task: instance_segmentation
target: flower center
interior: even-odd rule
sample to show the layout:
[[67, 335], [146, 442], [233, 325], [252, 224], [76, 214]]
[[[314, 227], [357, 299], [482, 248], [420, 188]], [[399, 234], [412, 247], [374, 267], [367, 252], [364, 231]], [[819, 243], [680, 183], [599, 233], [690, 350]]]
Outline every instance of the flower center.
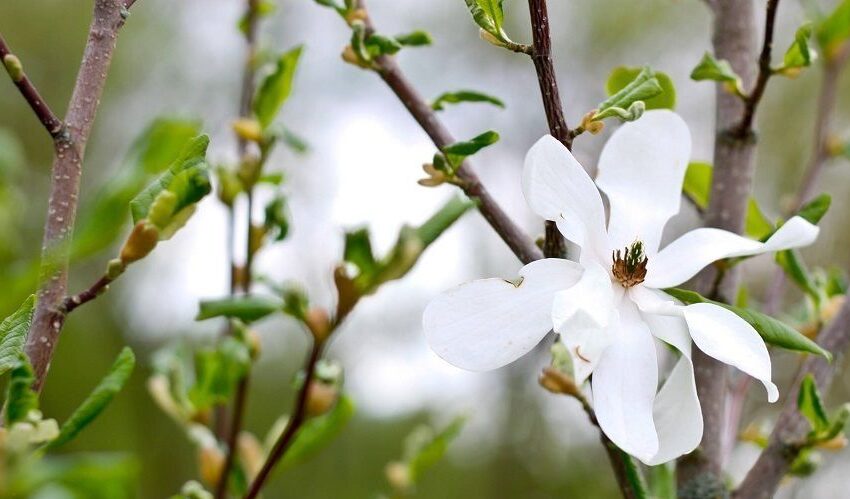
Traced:
[[645, 255], [643, 242], [636, 241], [623, 250], [616, 250], [612, 252], [613, 263], [612, 268], [612, 272], [615, 278], [626, 288], [634, 286], [643, 282], [647, 272], [647, 264], [648, 260]]

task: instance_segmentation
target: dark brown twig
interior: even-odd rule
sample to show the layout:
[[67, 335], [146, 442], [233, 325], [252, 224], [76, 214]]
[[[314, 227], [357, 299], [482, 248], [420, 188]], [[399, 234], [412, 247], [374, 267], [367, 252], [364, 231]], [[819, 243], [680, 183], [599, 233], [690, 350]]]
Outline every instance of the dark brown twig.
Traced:
[[778, 10], [779, 0], [768, 0], [767, 6], [765, 28], [762, 49], [759, 57], [758, 66], [758, 74], [755, 85], [752, 90], [745, 99], [744, 114], [736, 130], [739, 137], [745, 137], [751, 133], [756, 110], [762, 98], [766, 88], [768, 80], [773, 73], [771, 66], [771, 56], [773, 44], [774, 30], [776, 15]]
[[78, 294], [66, 297], [58, 307], [58, 311], [64, 315], [69, 314], [77, 308], [95, 299], [107, 290], [109, 285], [113, 282], [113, 279], [106, 275], [104, 275], [88, 288]]
[[[464, 161], [457, 171], [457, 176], [461, 181], [461, 186], [467, 196], [478, 201], [478, 210], [520, 260], [525, 263], [540, 259], [544, 256], [532, 239], [513, 222], [487, 190], [473, 170], [469, 161]], [[376, 71], [394, 93], [436, 146], [441, 149], [456, 142], [452, 135], [404, 74], [394, 58], [390, 56], [380, 56], [375, 59]], [[364, 21], [368, 31], [375, 31], [368, 15]], [[360, 0], [357, 5], [366, 12], [365, 2]]]
[[257, 497], [274, 467], [285, 454], [293, 442], [298, 431], [307, 418], [307, 405], [310, 386], [315, 376], [316, 367], [322, 353], [323, 343], [315, 340], [305, 363], [304, 369], [305, 375], [303, 383], [298, 392], [293, 414], [289, 419], [281, 435], [275, 443], [261, 469], [255, 478], [244, 498], [251, 499]]
[[[804, 439], [809, 429], [808, 423], [798, 411], [796, 403], [796, 396], [789, 396], [770, 436], [768, 444], [733, 495], [737, 499], [767, 499], [772, 498], [790, 467], [802, 448], [796, 444]], [[819, 343], [825, 349], [833, 353], [836, 357], [831, 363], [821, 356], [810, 356], [804, 363], [790, 393], [795, 394], [799, 389], [802, 378], [808, 373], [812, 374], [821, 393], [827, 393], [841, 363], [838, 358], [850, 347], [850, 300], [846, 300], [840, 311], [835, 318], [824, 330], [819, 337]]]
[[74, 228], [85, 147], [94, 121], [116, 44], [118, 31], [126, 18], [126, 4], [120, 0], [96, 0], [84, 54], [65, 119], [67, 136], [57, 140], [51, 179], [51, 187], [44, 233], [41, 259], [40, 284], [37, 306], [25, 349], [33, 365], [35, 377], [34, 390], [41, 391], [65, 317], [58, 309], [66, 294], [70, 244]]
[[0, 60], [6, 68], [13, 82], [29, 105], [36, 116], [54, 140], [58, 140], [63, 136], [64, 126], [62, 121], [51, 109], [23, 70], [20, 60], [14, 55], [4, 39], [0, 34]]

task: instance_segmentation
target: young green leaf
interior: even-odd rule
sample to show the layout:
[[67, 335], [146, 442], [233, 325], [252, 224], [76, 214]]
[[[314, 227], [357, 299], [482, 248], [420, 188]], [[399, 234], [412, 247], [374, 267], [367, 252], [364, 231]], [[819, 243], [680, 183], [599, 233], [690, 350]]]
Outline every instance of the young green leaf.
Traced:
[[750, 324], [759, 334], [765, 342], [777, 346], [790, 350], [817, 354], [831, 360], [832, 355], [802, 333], [780, 321], [769, 316], [753, 310], [730, 305], [708, 299], [695, 292], [676, 288], [668, 288], [663, 291], [686, 304], [701, 303], [711, 303], [730, 310]]
[[291, 130], [279, 124], [272, 124], [266, 131], [266, 135], [275, 140], [279, 140], [292, 151], [298, 154], [304, 154], [308, 152], [310, 147], [306, 140]]
[[77, 434], [95, 419], [108, 405], [117, 393], [121, 391], [132, 373], [135, 366], [135, 357], [130, 347], [125, 347], [120, 353], [106, 375], [92, 392], [74, 412], [62, 426], [58, 437], [50, 443], [50, 448], [56, 448], [75, 438]]
[[293, 81], [296, 69], [303, 47], [299, 45], [293, 49], [282, 54], [276, 62], [275, 68], [261, 83], [253, 103], [253, 110], [258, 120], [264, 129], [270, 125], [291, 93]]
[[36, 302], [35, 295], [30, 295], [18, 309], [11, 315], [5, 318], [0, 325], [0, 375], [4, 374], [18, 365], [20, 361], [26, 339], [31, 323], [33, 310]]
[[370, 233], [368, 227], [363, 227], [345, 234], [344, 260], [356, 266], [360, 275], [372, 275], [377, 272], [378, 265], [371, 246]]
[[228, 336], [220, 340], [215, 348], [198, 350], [195, 355], [195, 383], [189, 390], [188, 396], [195, 408], [202, 410], [210, 407], [215, 404], [226, 403], [234, 393], [237, 383], [246, 375], [250, 368], [251, 362], [249, 347], [242, 341], [232, 336]]
[[831, 196], [828, 194], [822, 194], [803, 205], [796, 214], [813, 224], [818, 224], [819, 222], [828, 210], [831, 204]]
[[494, 37], [498, 40], [504, 42], [509, 40], [503, 29], [504, 16], [503, 7], [503, 0], [465, 0], [468, 8], [475, 22], [480, 28]]
[[838, 4], [837, 8], [824, 18], [817, 23], [815, 31], [817, 40], [825, 55], [828, 59], [832, 59], [840, 53], [842, 47], [850, 38], [850, 0], [843, 0]]
[[822, 404], [821, 397], [812, 374], [809, 373], [803, 378], [798, 395], [797, 405], [800, 412], [809, 422], [814, 433], [819, 433], [829, 428], [829, 420], [825, 410]]
[[17, 422], [25, 421], [31, 411], [38, 409], [39, 404], [38, 396], [32, 389], [32, 385], [35, 380], [32, 367], [28, 359], [25, 354], [21, 353], [17, 365], [12, 369], [7, 389], [5, 422], [8, 427]]
[[789, 278], [817, 304], [821, 303], [821, 293], [813, 278], [801, 258], [797, 250], [785, 250], [776, 253], [775, 259], [777, 263], [783, 270]]
[[409, 33], [397, 35], [394, 38], [398, 43], [404, 46], [422, 46], [431, 45], [433, 40], [429, 33], [421, 30], [417, 30]]
[[700, 62], [692, 71], [690, 76], [692, 80], [699, 81], [710, 80], [724, 83], [729, 91], [743, 96], [743, 91], [741, 79], [732, 68], [728, 61], [716, 59], [710, 52], [706, 52]]
[[776, 229], [775, 225], [769, 221], [762, 211], [754, 197], [750, 196], [748, 200], [747, 210], [745, 216], [745, 234], [754, 239], [761, 240], [766, 240]]
[[813, 29], [811, 23], [807, 23], [799, 28], [795, 35], [795, 39], [785, 53], [782, 66], [775, 71], [788, 76], [796, 76], [801, 68], [810, 66], [812, 62], [817, 56], [816, 52], [810, 47], [809, 42]]
[[[193, 203], [211, 191], [205, 162], [206, 151], [209, 143], [209, 137], [201, 134], [190, 142], [179, 156], [162, 175], [131, 200], [130, 206], [134, 224], [148, 217], [152, 204], [163, 191], [170, 190], [178, 196], [177, 202], [174, 206], [173, 213], [177, 213], [181, 209]], [[174, 180], [179, 176], [181, 176], [179, 180]], [[202, 179], [206, 176], [206, 182]]]
[[378, 34], [372, 34], [365, 38], [365, 47], [369, 54], [369, 59], [384, 55], [393, 55], [401, 50], [402, 46], [398, 41], [391, 37]]
[[633, 79], [604, 101], [598, 105], [596, 114], [592, 117], [592, 121], [598, 121], [613, 116], [629, 121], [639, 118], [645, 108], [645, 101], [662, 93], [663, 90], [654, 72], [648, 67], [643, 67]]
[[[655, 96], [643, 99], [647, 110], [658, 109], [675, 109], [676, 95], [675, 87], [670, 77], [665, 73], [655, 70], [654, 75], [662, 91]], [[611, 96], [617, 93], [626, 87], [637, 78], [647, 68], [635, 67], [619, 66], [611, 72], [606, 83], [606, 93]]]
[[484, 93], [471, 90], [461, 90], [456, 92], [447, 92], [440, 95], [431, 103], [431, 108], [436, 111], [444, 110], [446, 104], [455, 104], [467, 102], [488, 103], [501, 108], [505, 107], [504, 103], [499, 99]]
[[247, 323], [254, 322], [282, 309], [284, 304], [280, 298], [275, 297], [253, 296], [230, 297], [219, 299], [201, 301], [198, 314], [195, 319], [199, 321], [222, 316], [239, 319]]
[[290, 448], [281, 461], [281, 468], [288, 468], [303, 462], [317, 453], [331, 442], [339, 435], [355, 413], [355, 405], [349, 397], [342, 394], [333, 409], [323, 415], [312, 418], [306, 421], [298, 432]]
[[487, 131], [467, 141], [457, 142], [442, 148], [442, 152], [444, 153], [451, 164], [456, 167], [462, 162], [464, 158], [475, 154], [482, 149], [499, 141], [499, 134], [494, 131]]
[[289, 227], [288, 215], [287, 211], [286, 200], [282, 195], [278, 195], [267, 204], [264, 211], [265, 215], [264, 226], [267, 234], [271, 236], [274, 241], [282, 241], [288, 235]]
[[406, 442], [404, 459], [407, 463], [411, 481], [415, 483], [419, 480], [424, 472], [440, 461], [447, 451], [450, 444], [459, 434], [465, 423], [465, 417], [457, 417], [443, 429], [435, 433], [430, 427], [420, 427], [409, 436]]

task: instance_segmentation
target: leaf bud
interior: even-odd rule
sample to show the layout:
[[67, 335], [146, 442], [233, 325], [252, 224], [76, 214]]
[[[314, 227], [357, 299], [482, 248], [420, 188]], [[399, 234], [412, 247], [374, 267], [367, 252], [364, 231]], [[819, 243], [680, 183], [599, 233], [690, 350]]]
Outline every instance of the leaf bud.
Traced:
[[232, 128], [238, 137], [244, 140], [259, 143], [263, 141], [263, 132], [261, 124], [257, 120], [250, 118], [240, 118], [232, 121]]
[[5, 66], [7, 71], [13, 82], [17, 83], [23, 80], [24, 74], [22, 64], [18, 57], [13, 54], [7, 54], [3, 59], [4, 66]]
[[324, 309], [317, 307], [311, 307], [306, 313], [303, 320], [305, 324], [312, 334], [316, 342], [324, 342], [331, 333], [331, 328], [330, 319], [327, 313]]
[[222, 477], [222, 473], [224, 465], [225, 457], [222, 451], [216, 446], [206, 446], [199, 449], [198, 454], [198, 464], [200, 476], [204, 483], [210, 486], [215, 486]]
[[562, 394], [574, 396], [580, 395], [579, 389], [572, 378], [564, 373], [552, 367], [545, 367], [542, 372], [538, 380], [540, 385], [546, 390], [556, 394]]
[[311, 417], [319, 416], [329, 411], [336, 403], [338, 396], [338, 389], [332, 385], [321, 382], [322, 381], [312, 380], [308, 388], [306, 407], [307, 414]]
[[120, 252], [120, 260], [126, 265], [141, 259], [148, 255], [155, 247], [159, 240], [159, 231], [156, 226], [150, 223], [145, 219], [135, 225], [131, 233], [125, 242]]

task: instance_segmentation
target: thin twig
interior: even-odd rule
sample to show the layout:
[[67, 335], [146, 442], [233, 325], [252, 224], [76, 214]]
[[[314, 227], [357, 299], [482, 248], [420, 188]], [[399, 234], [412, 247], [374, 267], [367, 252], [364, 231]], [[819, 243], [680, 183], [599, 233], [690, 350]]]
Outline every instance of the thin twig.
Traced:
[[[245, 15], [246, 26], [245, 37], [247, 52], [243, 74], [239, 106], [239, 114], [241, 118], [250, 117], [253, 98], [255, 90], [255, 62], [259, 22], [259, 0], [247, 0]], [[250, 381], [250, 372], [247, 372], [237, 384], [227, 434], [227, 445], [225, 459], [219, 481], [216, 485], [215, 498], [220, 499], [226, 498], [230, 472], [234, 465], [238, 436], [242, 429]], [[253, 258], [251, 230], [252, 232], [253, 188], [247, 191], [246, 219], [247, 217], [246, 242], [247, 249], [245, 263], [238, 275], [234, 271], [237, 267], [234, 260], [233, 246], [235, 242], [234, 223], [235, 215], [230, 205], [229, 231], [230, 259], [228, 264], [231, 271], [230, 295], [234, 295], [239, 284], [245, 293], [250, 293]], [[244, 161], [248, 143], [241, 137], [237, 137], [239, 161]], [[226, 419], [223, 410], [217, 412], [218, 419]], [[232, 332], [232, 328], [228, 325], [228, 332]], [[221, 423], [218, 427], [226, 427]]]
[[85, 148], [94, 121], [117, 40], [117, 34], [126, 17], [126, 4], [119, 0], [96, 0], [84, 54], [65, 119], [68, 136], [57, 140], [51, 179], [51, 189], [44, 232], [41, 260], [39, 297], [32, 325], [27, 339], [26, 352], [33, 365], [35, 380], [33, 388], [40, 392], [64, 321], [64, 315], [57, 309], [66, 294], [71, 239], [73, 234]]
[[[478, 210], [520, 260], [525, 263], [540, 259], [544, 256], [532, 239], [515, 224], [488, 191], [473, 170], [469, 161], [464, 161], [457, 171], [457, 176], [461, 181], [461, 186], [467, 196], [478, 201]], [[436, 146], [441, 149], [456, 142], [452, 135], [404, 74], [393, 56], [380, 56], [375, 59], [376, 71], [399, 99]], [[371, 19], [366, 15], [365, 23], [368, 31], [374, 31]], [[367, 13], [364, 0], [358, 0], [358, 8]]]
[[36, 116], [54, 140], [61, 138], [64, 132], [64, 125], [62, 121], [50, 108], [26, 74], [19, 59], [14, 55], [4, 39], [0, 34], [0, 60], [6, 68], [13, 82], [29, 105]]
[[66, 316], [80, 306], [93, 300], [106, 291], [114, 279], [105, 274], [88, 288], [78, 294], [66, 297], [62, 302], [58, 308], [59, 312]]
[[[552, 59], [551, 48], [550, 22], [548, 15], [546, 0], [529, 0], [529, 9], [531, 20], [533, 43], [530, 55], [535, 67], [550, 134], [562, 143], [567, 149], [571, 149], [573, 136], [564, 118], [556, 75]], [[566, 253], [566, 242], [554, 221], [546, 221], [543, 251], [545, 257], [564, 257]]]
[[[705, 215], [705, 225], [739, 233], [743, 231], [748, 199], [751, 191], [755, 166], [754, 160], [755, 138], [752, 127], [756, 112], [771, 72], [770, 63], [774, 26], [778, 0], [768, 0], [764, 36], [760, 57], [756, 58], [756, 49], [752, 35], [755, 18], [753, 2], [736, 0], [716, 0], [709, 3], [715, 14], [713, 41], [715, 55], [721, 59], [727, 59], [746, 87], [755, 81], [746, 100], [728, 93], [721, 85], [717, 85], [717, 134], [715, 142], [714, 164], [709, 205]], [[704, 433], [699, 451], [682, 458], [677, 469], [677, 478], [681, 486], [690, 485], [695, 479], [710, 480], [722, 487], [723, 438], [726, 422], [727, 367], [694, 347], [693, 357], [697, 389], [704, 419]], [[714, 292], [720, 301], [733, 302], [738, 287], [739, 271], [733, 268], [719, 279], [717, 267], [713, 266], [704, 270], [695, 280], [695, 288], [703, 294]], [[753, 78], [757, 68], [758, 76]]]
[[307, 418], [307, 405], [310, 385], [315, 375], [316, 367], [321, 355], [324, 343], [315, 340], [305, 363], [304, 369], [305, 375], [303, 383], [298, 392], [293, 414], [289, 419], [284, 430], [272, 448], [266, 460], [251, 485], [244, 499], [252, 499], [257, 497], [274, 467], [285, 454], [293, 442], [298, 431]]
[[[787, 401], [769, 438], [768, 444], [733, 495], [737, 499], [767, 499], [772, 498], [794, 460], [802, 449], [797, 443], [803, 440], [809, 430], [808, 423], [797, 409], [796, 397], [792, 396]], [[836, 357], [831, 363], [821, 356], [811, 356], [803, 363], [791, 393], [796, 393], [799, 389], [802, 378], [808, 373], [812, 374], [821, 393], [827, 393], [842, 363], [838, 359], [850, 346], [850, 300], [846, 300], [840, 311], [835, 318], [824, 330], [819, 337], [819, 344]]]

